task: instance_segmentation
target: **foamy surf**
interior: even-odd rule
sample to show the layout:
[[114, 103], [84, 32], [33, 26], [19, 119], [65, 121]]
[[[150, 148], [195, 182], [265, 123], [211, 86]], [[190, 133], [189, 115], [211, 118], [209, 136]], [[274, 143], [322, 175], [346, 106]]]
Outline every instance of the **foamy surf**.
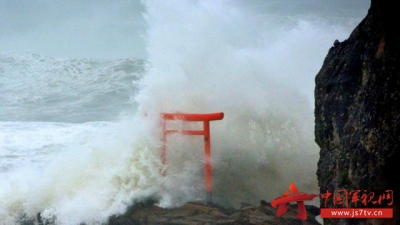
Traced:
[[[157, 151], [152, 151], [151, 141], [147, 141], [140, 133], [148, 133], [135, 124], [136, 133], [127, 125], [133, 125], [125, 120], [125, 124], [108, 124], [101, 126], [101, 132], [82, 129], [78, 132], [75, 130], [75, 135], [80, 133], [80, 139], [75, 139], [74, 135], [58, 131], [67, 139], [73, 138], [75, 142], [64, 144], [49, 156], [49, 163], [45, 166], [34, 166], [34, 163], [18, 164], [18, 168], [14, 168], [7, 173], [2, 174], [0, 198], [2, 207], [0, 215], [1, 221], [5, 224], [17, 224], [19, 217], [23, 216], [35, 218], [39, 211], [44, 218], [49, 220], [56, 218], [57, 224], [77, 224], [84, 222], [90, 224], [94, 221], [105, 221], [109, 215], [123, 213], [127, 206], [146, 197], [153, 196], [159, 187], [160, 179], [157, 158]], [[94, 124], [94, 126], [98, 130], [99, 126]], [[80, 129], [76, 125], [73, 129]], [[58, 132], [54, 128], [52, 132]]]

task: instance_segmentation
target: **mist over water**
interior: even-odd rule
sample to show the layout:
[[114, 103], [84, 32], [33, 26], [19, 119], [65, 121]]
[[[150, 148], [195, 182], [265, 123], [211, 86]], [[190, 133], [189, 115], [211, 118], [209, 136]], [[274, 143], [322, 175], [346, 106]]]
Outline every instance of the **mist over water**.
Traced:
[[[294, 6], [281, 14], [274, 10], [274, 0], [267, 8], [260, 0], [248, 5], [235, 1], [176, 1], [146, 1], [144, 18], [148, 26], [145, 37], [148, 60], [125, 59], [121, 60], [58, 59], [32, 54], [18, 55], [12, 54], [0, 55], [1, 99], [4, 108], [0, 115], [0, 224], [18, 224], [41, 213], [44, 219], [56, 220], [57, 224], [98, 224], [106, 221], [110, 215], [123, 213], [129, 205], [151, 198], [163, 207], [176, 207], [188, 201], [205, 200], [203, 144], [202, 138], [174, 135], [168, 136], [167, 155], [167, 176], [161, 176], [159, 151], [161, 134], [159, 114], [163, 112], [179, 112], [198, 113], [225, 112], [224, 120], [211, 122], [211, 135], [213, 174], [213, 199], [216, 204], [237, 208], [241, 202], [256, 204], [262, 199], [270, 201], [283, 193], [293, 181], [302, 192], [318, 193], [316, 175], [318, 149], [314, 141], [313, 93], [314, 78], [335, 38], [342, 42], [362, 19], [303, 14], [290, 16]], [[200, 124], [189, 125], [176, 123], [169, 125], [194, 128]], [[261, 12], [257, 7], [262, 5], [270, 10]]]

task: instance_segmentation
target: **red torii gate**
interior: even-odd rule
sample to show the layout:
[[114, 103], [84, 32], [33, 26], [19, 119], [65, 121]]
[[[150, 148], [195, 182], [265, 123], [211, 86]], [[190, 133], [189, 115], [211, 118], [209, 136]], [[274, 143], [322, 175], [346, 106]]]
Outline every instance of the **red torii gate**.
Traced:
[[[204, 114], [198, 114], [176, 113], [162, 113], [161, 116], [162, 120], [161, 124], [162, 128], [162, 139], [161, 156], [161, 160], [163, 167], [162, 173], [165, 177], [166, 159], [166, 139], [168, 134], [179, 133], [185, 135], [204, 135], [204, 146], [205, 168], [205, 179], [207, 195], [207, 202], [212, 204], [212, 171], [211, 158], [210, 125], [210, 121], [217, 120], [222, 120], [224, 116], [224, 112], [216, 112], [218, 113]], [[176, 120], [194, 122], [203, 122], [203, 130], [167, 130], [166, 125], [167, 120]]]

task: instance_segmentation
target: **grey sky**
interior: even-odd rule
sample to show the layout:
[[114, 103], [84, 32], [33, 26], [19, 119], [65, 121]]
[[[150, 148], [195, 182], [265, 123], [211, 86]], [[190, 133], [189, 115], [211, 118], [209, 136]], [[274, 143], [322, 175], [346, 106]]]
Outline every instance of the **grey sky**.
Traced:
[[[104, 0], [0, 0], [0, 52], [12, 53], [26, 51], [56, 57], [68, 57], [110, 59], [130, 57], [146, 58], [145, 39], [146, 23], [142, 16], [145, 9], [139, 0], [120, 0], [116, 1]], [[348, 18], [363, 18], [366, 14], [370, 4], [370, 0], [244, 0], [232, 2], [239, 5], [245, 10], [250, 10], [256, 14], [273, 13], [286, 16], [311, 13], [329, 17]]]
[[138, 0], [131, 1], [127, 0], [112, 1], [100, 0], [89, 0], [85, 1], [77, 0], [0, 0], [0, 52], [13, 52], [28, 51], [41, 54], [59, 57], [81, 57], [102, 58], [145, 57], [144, 41], [141, 35], [145, 30], [146, 24], [142, 17], [143, 7]]

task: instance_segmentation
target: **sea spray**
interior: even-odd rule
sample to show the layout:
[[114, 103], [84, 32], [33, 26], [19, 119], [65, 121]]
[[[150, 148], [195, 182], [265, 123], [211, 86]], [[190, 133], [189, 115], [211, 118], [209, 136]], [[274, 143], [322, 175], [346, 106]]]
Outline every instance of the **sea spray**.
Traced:
[[[328, 48], [332, 45], [333, 37], [338, 38], [347, 34], [344, 28], [321, 18], [300, 17], [296, 18], [273, 16], [262, 14], [252, 15], [250, 11], [242, 10], [232, 1], [176, 1], [165, 3], [146, 1], [147, 13], [145, 17], [150, 25], [147, 34], [149, 62], [151, 66], [142, 81], [143, 88], [136, 98], [139, 105], [139, 113], [147, 113], [151, 119], [157, 120], [162, 112], [204, 113], [221, 111], [225, 113], [225, 119], [211, 123], [214, 184], [214, 201], [221, 205], [237, 207], [243, 200], [255, 204], [261, 199], [270, 200], [282, 194], [291, 182], [295, 182], [302, 191], [317, 192], [315, 169], [317, 164], [318, 151], [313, 139], [313, 121], [312, 98], [313, 76], [317, 73]], [[167, 207], [181, 202], [160, 199], [160, 205]], [[185, 148], [181, 151], [177, 145], [172, 151], [193, 152], [194, 147]], [[170, 156], [169, 164], [178, 164], [179, 157]], [[201, 151], [202, 142], [196, 145], [196, 151]], [[181, 188], [179, 183], [175, 183], [175, 191]], [[200, 155], [197, 161], [203, 161]]]

